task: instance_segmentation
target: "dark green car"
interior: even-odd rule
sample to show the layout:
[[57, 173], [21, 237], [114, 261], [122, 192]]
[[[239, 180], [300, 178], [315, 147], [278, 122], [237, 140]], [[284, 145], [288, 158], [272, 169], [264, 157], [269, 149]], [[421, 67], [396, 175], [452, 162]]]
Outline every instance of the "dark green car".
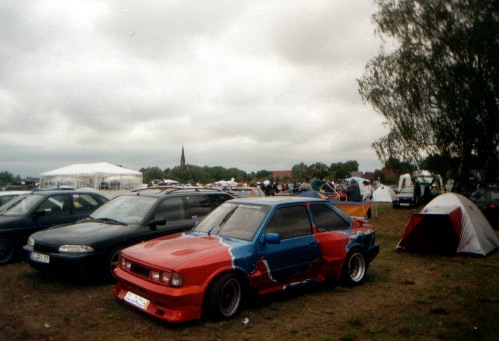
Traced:
[[12, 260], [16, 254], [20, 251], [30, 235], [35, 232], [58, 225], [72, 223], [86, 217], [99, 207], [108, 202], [108, 198], [96, 192], [81, 190], [59, 190], [57, 191], [38, 191], [27, 194], [21, 195], [2, 206], [0, 213], [0, 264], [5, 264]]

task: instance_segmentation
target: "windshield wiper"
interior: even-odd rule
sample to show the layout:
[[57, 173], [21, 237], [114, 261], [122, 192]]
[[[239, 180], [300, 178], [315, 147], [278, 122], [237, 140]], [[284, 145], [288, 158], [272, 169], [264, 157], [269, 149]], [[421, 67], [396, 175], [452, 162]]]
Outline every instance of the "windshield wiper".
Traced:
[[217, 231], [214, 233], [217, 234], [221, 230], [223, 226], [230, 218], [234, 213], [238, 206], [236, 206], [222, 219], [220, 223], [216, 225], [208, 231], [208, 235], [210, 235], [213, 230], [216, 228], [214, 227], [218, 227]]
[[109, 218], [91, 218], [97, 221], [107, 223], [111, 223], [123, 225], [128, 225], [115, 219]]

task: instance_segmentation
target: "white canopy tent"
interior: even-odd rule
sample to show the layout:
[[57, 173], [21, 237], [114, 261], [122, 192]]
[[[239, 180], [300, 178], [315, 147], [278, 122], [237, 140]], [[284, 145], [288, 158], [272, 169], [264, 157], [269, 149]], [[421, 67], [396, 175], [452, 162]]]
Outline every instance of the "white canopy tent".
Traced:
[[102, 189], [123, 190], [131, 190], [142, 187], [143, 177], [143, 173], [104, 162], [100, 163], [84, 164], [75, 164], [61, 168], [46, 172], [40, 174], [40, 188], [45, 189], [55, 187], [71, 187], [76, 189], [84, 187], [89, 187], [98, 190]]

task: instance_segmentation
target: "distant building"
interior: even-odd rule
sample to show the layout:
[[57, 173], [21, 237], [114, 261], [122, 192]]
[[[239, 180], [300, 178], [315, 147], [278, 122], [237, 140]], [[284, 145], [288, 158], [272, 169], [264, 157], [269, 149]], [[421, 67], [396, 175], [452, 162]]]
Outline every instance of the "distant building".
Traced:
[[290, 179], [292, 178], [292, 171], [290, 170], [286, 171], [272, 171], [272, 176], [274, 179], [279, 178], [280, 180], [284, 180], [286, 177]]
[[354, 172], [351, 172], [351, 177], [358, 177], [372, 181], [374, 178], [374, 173], [372, 172], [352, 171]]
[[352, 171], [350, 175], [352, 177], [360, 177], [362, 178], [364, 173], [360, 171]]
[[385, 167], [383, 167], [381, 171], [384, 175], [386, 177], [393, 177], [397, 176], [396, 172], [391, 168]]

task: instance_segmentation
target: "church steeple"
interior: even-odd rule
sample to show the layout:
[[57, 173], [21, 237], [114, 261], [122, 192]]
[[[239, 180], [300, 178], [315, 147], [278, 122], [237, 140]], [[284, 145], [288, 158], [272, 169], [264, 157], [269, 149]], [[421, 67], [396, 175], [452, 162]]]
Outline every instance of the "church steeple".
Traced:
[[184, 148], [182, 145], [182, 151], [180, 163], [181, 166], [185, 166], [185, 157], [184, 152]]

